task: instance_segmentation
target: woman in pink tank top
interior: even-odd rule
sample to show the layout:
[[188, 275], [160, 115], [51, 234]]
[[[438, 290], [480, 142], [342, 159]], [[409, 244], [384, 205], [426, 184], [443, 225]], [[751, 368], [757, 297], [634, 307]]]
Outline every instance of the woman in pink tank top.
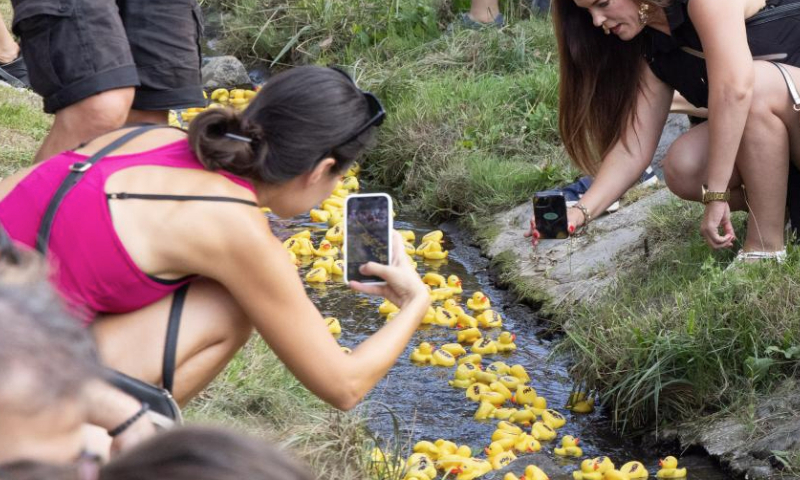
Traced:
[[[402, 252], [402, 241], [396, 241], [392, 265], [366, 264], [364, 273], [385, 278], [386, 286], [350, 284], [355, 290], [384, 296], [402, 309], [396, 318], [348, 354], [343, 353], [308, 296], [280, 240], [272, 234], [268, 221], [257, 206], [268, 207], [282, 218], [304, 213], [330, 195], [340, 177], [367, 146], [384, 114], [376, 98], [358, 89], [349, 77], [336, 70], [317, 67], [299, 67], [272, 77], [244, 112], [213, 108], [196, 116], [187, 134], [176, 129], [153, 129], [133, 138], [87, 170], [82, 179], [64, 197], [53, 218], [46, 252], [53, 265], [53, 280], [67, 300], [82, 311], [95, 336], [102, 359], [108, 366], [143, 381], [161, 385], [166, 330], [176, 291], [185, 295], [175, 356], [174, 395], [182, 405], [205, 387], [256, 330], [300, 381], [323, 400], [340, 409], [351, 409], [387, 372], [406, 345], [430, 305], [428, 292]], [[0, 221], [17, 242], [33, 247], [51, 199], [70, 171], [127, 132], [117, 131], [103, 136], [73, 152], [65, 152], [0, 183]]]

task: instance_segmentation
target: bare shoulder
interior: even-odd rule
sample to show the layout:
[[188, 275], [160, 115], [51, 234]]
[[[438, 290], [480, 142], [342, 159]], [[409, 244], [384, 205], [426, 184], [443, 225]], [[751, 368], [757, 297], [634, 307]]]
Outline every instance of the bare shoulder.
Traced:
[[[166, 125], [161, 128], [157, 128], [146, 132], [132, 139], [115, 150], [114, 154], [124, 154], [139, 153], [187, 138], [187, 133], [181, 129], [168, 127]], [[88, 142], [74, 151], [83, 155], [91, 155], [120, 138], [124, 135], [141, 127], [126, 127], [102, 135]]]

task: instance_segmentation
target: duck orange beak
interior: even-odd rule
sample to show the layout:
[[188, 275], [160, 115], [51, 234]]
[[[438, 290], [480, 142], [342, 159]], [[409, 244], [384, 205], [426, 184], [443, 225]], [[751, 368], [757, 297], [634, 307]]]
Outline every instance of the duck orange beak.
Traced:
[[462, 286], [462, 282], [459, 280], [457, 281], [456, 282], [456, 286], [460, 287]]
[[658, 463], [659, 465], [659, 467], [663, 467], [663, 460], [660, 459]]
[[575, 441], [575, 445], [578, 445], [580, 443], [580, 439], [579, 438], [575, 438], [574, 443]]
[[514, 341], [516, 340], [516, 334], [512, 334], [511, 337], [513, 342]]
[[453, 467], [452, 469], [451, 467], [450, 473], [458, 475], [459, 474], [463, 473], [463, 469], [459, 467]]
[[484, 450], [484, 451], [488, 456], [489, 452], [489, 448], [487, 446]]
[[517, 403], [515, 394], [512, 394], [511, 401], [513, 403]]

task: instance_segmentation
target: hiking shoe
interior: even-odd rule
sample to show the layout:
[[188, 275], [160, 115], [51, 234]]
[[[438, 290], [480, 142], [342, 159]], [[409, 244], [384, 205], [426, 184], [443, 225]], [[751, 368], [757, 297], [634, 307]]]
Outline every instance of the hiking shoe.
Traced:
[[659, 180], [652, 167], [647, 167], [647, 168], [640, 178], [639, 185], [647, 187], [653, 187], [658, 185]]
[[30, 84], [28, 76], [28, 71], [21, 52], [15, 60], [4, 64], [0, 64], [0, 80], [4, 81], [17, 88], [30, 88]]

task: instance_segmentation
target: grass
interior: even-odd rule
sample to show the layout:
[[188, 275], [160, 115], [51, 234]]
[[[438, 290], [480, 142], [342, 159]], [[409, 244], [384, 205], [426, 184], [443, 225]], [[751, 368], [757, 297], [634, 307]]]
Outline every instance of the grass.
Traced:
[[37, 96], [19, 92], [13, 88], [0, 88], [0, 146], [0, 177], [4, 177], [23, 167], [30, 165], [38, 147], [50, 128], [52, 117], [42, 112], [41, 101]]
[[[602, 399], [611, 407], [613, 418], [625, 432], [692, 418], [735, 405], [749, 393], [767, 392], [784, 378], [796, 376], [800, 370], [800, 316], [796, 312], [796, 300], [800, 294], [800, 249], [790, 248], [788, 261], [782, 265], [763, 263], [746, 266], [736, 271], [725, 271], [733, 252], [710, 252], [695, 230], [703, 211], [699, 206], [677, 201], [654, 210], [648, 223], [648, 235], [653, 252], [649, 262], [636, 266], [619, 280], [613, 290], [595, 304], [579, 306], [570, 312], [563, 311], [565, 338], [558, 350], [574, 358], [573, 375], [582, 383], [601, 392]], [[736, 231], [743, 233], [742, 218]]]

